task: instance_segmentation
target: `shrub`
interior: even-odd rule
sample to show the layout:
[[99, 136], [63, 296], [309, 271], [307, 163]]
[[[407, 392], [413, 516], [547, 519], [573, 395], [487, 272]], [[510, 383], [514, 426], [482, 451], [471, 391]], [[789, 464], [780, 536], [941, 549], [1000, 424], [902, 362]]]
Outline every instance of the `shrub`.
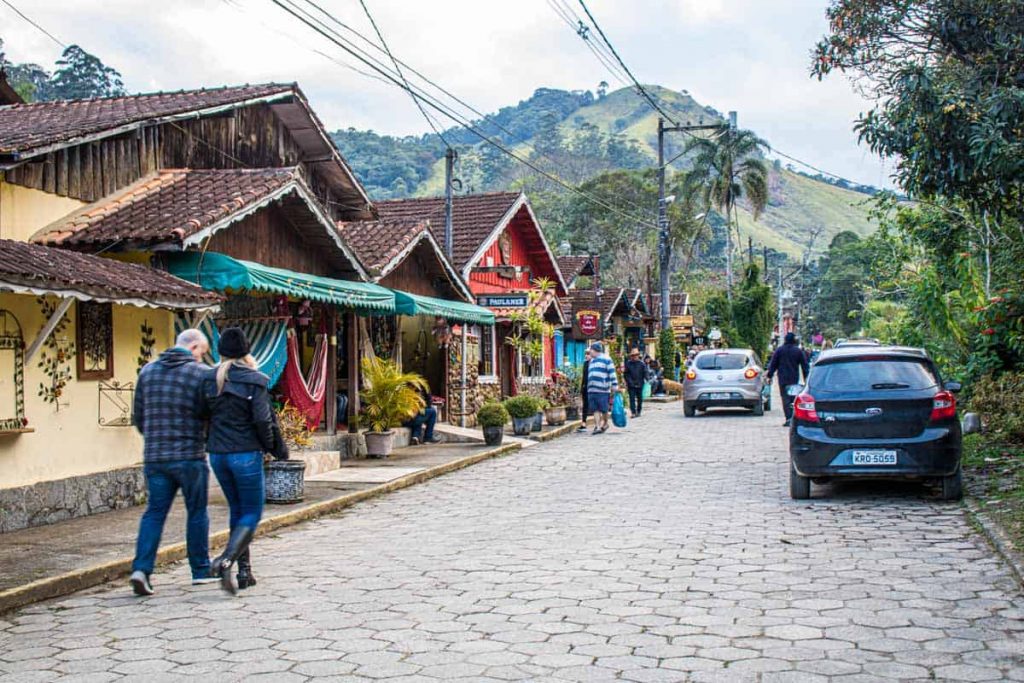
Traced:
[[481, 406], [477, 412], [477, 420], [481, 427], [499, 427], [503, 426], [509, 421], [510, 417], [509, 413], [503, 405], [495, 401], [488, 401]]
[[360, 393], [365, 406], [365, 416], [369, 429], [374, 432], [384, 432], [399, 425], [404, 421], [415, 415], [425, 407], [425, 401], [420, 392], [427, 390], [427, 384], [423, 377], [415, 373], [403, 373], [393, 361], [371, 357], [363, 358], [362, 367], [365, 389]]
[[1002, 374], [998, 376], [987, 375], [976, 381], [971, 388], [971, 397], [967, 403], [968, 409], [980, 414], [988, 434], [999, 441], [1015, 443], [1024, 443], [1024, 412], [1019, 403], [1019, 398], [1024, 392], [1024, 372]]
[[673, 329], [664, 329], [660, 331], [658, 349], [659, 363], [664, 373], [664, 377], [674, 377], [676, 344]]
[[539, 410], [539, 400], [526, 394], [521, 394], [514, 397], [509, 398], [504, 401], [504, 406], [511, 417], [520, 419], [533, 418]]

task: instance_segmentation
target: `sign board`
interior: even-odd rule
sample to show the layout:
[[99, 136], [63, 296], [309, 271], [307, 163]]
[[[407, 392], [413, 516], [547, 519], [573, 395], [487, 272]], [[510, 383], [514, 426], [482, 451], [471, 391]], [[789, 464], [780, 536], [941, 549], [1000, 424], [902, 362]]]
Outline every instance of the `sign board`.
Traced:
[[578, 330], [580, 335], [584, 338], [594, 338], [599, 336], [600, 326], [600, 313], [596, 310], [591, 310], [583, 309], [574, 312], [574, 328]]
[[707, 346], [707, 338], [703, 336], [694, 336], [691, 343], [695, 346]]
[[721, 340], [722, 336], [721, 331], [717, 328], [712, 328], [708, 334], [708, 338], [712, 341], [717, 341]]
[[670, 316], [670, 325], [676, 335], [687, 334], [693, 326], [693, 315], [683, 315], [681, 316]]
[[481, 295], [477, 299], [477, 304], [484, 307], [501, 308], [525, 308], [528, 304], [528, 296], [525, 292], [521, 294]]
[[585, 340], [601, 338], [604, 332], [601, 307], [594, 291], [583, 292], [578, 290], [573, 297], [572, 324], [572, 335], [575, 340]]

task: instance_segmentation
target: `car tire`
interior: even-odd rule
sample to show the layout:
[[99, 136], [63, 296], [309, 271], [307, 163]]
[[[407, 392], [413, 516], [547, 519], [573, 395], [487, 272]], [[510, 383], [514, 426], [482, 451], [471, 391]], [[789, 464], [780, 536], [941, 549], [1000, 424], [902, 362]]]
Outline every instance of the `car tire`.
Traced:
[[962, 470], [959, 466], [956, 472], [952, 475], [942, 477], [941, 481], [942, 493], [942, 499], [949, 501], [958, 501], [962, 499], [963, 495]]
[[752, 408], [752, 414], [755, 416], [764, 416], [764, 406], [761, 400], [758, 400], [756, 404]]
[[683, 408], [684, 416], [688, 418], [694, 417], [696, 412], [695, 407], [691, 404], [684, 401]]
[[790, 471], [790, 495], [793, 500], [805, 500], [810, 498], [810, 478], [799, 475], [791, 462]]

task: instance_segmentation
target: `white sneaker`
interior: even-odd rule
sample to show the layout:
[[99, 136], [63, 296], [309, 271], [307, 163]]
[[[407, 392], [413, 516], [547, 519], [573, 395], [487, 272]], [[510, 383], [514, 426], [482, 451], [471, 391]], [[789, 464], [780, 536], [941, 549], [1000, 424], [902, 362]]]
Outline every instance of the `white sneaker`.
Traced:
[[207, 577], [193, 578], [191, 583], [194, 585], [202, 585], [214, 583], [218, 582], [220, 577], [208, 576]]
[[139, 596], [146, 596], [153, 595], [155, 591], [152, 587], [147, 574], [140, 570], [135, 570], [130, 577], [130, 584], [135, 594]]

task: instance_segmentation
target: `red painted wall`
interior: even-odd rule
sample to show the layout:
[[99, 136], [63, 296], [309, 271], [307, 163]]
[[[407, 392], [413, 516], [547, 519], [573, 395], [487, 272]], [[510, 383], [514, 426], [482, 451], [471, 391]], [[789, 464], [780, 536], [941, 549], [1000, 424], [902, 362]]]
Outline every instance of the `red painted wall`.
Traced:
[[555, 279], [542, 242], [537, 237], [529, 214], [524, 206], [507, 225], [505, 232], [512, 238], [507, 262], [500, 251], [499, 239], [494, 242], [474, 266], [478, 267], [507, 265], [514, 266], [528, 266], [531, 271], [522, 273], [515, 279], [504, 278], [493, 272], [471, 272], [469, 278], [469, 287], [474, 294], [487, 294], [530, 289], [532, 279], [543, 276]]

